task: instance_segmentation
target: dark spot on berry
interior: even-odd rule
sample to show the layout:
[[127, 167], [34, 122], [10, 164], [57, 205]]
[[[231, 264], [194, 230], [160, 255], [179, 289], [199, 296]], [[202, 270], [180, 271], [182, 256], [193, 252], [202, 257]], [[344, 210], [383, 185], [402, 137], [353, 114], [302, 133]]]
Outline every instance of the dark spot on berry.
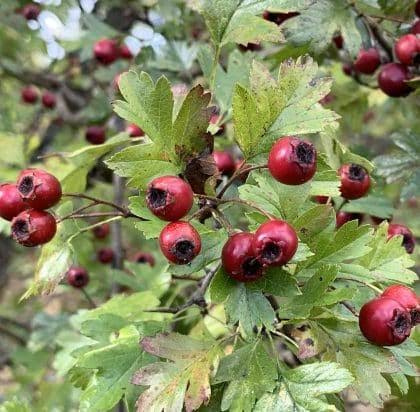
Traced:
[[415, 65], [419, 65], [420, 63], [420, 53], [416, 53], [416, 54], [413, 59], [414, 66]]
[[34, 181], [33, 176], [25, 176], [20, 181], [18, 189], [21, 194], [25, 196], [29, 195], [33, 190], [34, 186]]
[[275, 261], [279, 256], [281, 252], [281, 247], [280, 249], [279, 245], [274, 242], [269, 242], [265, 244], [261, 254], [261, 257], [265, 260], [271, 261]]
[[194, 258], [194, 244], [189, 240], [181, 240], [177, 242], [176, 243], [173, 249], [173, 253], [180, 262], [188, 262]]
[[260, 271], [262, 267], [261, 264], [257, 258], [248, 258], [242, 265], [243, 271], [245, 276], [254, 276]]
[[351, 164], [349, 168], [349, 177], [351, 180], [362, 181], [365, 177], [367, 173], [365, 169], [361, 166], [355, 164]]
[[84, 277], [85, 279], [84, 275], [80, 274], [78, 274], [77, 276], [76, 274], [75, 280], [75, 284], [79, 286], [84, 284]]
[[401, 338], [405, 337], [409, 335], [411, 331], [412, 321], [410, 314], [408, 312], [399, 310], [400, 309], [394, 309], [394, 316], [388, 325], [392, 328], [393, 334], [396, 338]]
[[20, 240], [24, 240], [30, 235], [30, 231], [28, 222], [26, 220], [22, 219], [17, 219], [13, 224], [11, 229], [13, 235], [15, 239]]
[[313, 164], [315, 156], [315, 150], [313, 145], [306, 142], [301, 142], [296, 146], [295, 153], [296, 151], [296, 156], [299, 162], [299, 163], [307, 165]]
[[412, 326], [414, 326], [420, 323], [420, 310], [418, 309], [412, 309], [410, 312]]
[[165, 206], [167, 202], [167, 191], [155, 188], [151, 187], [153, 188], [150, 188], [147, 194], [147, 199], [151, 206], [156, 209], [160, 208]]
[[415, 243], [412, 236], [409, 234], [404, 234], [403, 237], [402, 245], [403, 245], [407, 252], [408, 253], [412, 253], [414, 249], [415, 245]]

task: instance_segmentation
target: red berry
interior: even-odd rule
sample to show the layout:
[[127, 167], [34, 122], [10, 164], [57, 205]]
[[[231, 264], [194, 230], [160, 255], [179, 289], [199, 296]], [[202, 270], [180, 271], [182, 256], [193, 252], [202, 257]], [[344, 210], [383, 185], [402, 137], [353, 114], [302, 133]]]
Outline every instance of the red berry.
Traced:
[[1, 185], [0, 186], [0, 217], [7, 220], [11, 220], [20, 213], [25, 210], [29, 208], [29, 206], [22, 198], [15, 184], [6, 183]]
[[327, 196], [318, 195], [320, 196], [315, 196], [315, 201], [320, 204], [327, 204], [329, 199], [331, 198]]
[[342, 197], [346, 199], [357, 199], [363, 197], [368, 191], [370, 187], [370, 178], [368, 173], [366, 169], [359, 165], [353, 164], [345, 164], [340, 168], [338, 172], [340, 177], [341, 183], [340, 189]]
[[15, 241], [20, 244], [27, 247], [37, 246], [49, 242], [54, 236], [56, 232], [56, 219], [48, 212], [30, 209], [22, 212], [12, 220], [11, 229], [12, 236]]
[[149, 183], [146, 194], [146, 203], [151, 212], [162, 220], [171, 221], [175, 221], [185, 216], [189, 211], [193, 204], [193, 192], [190, 185], [181, 178], [174, 176], [162, 176], [154, 179]]
[[410, 78], [410, 74], [406, 66], [399, 63], [388, 63], [382, 67], [378, 77], [378, 83], [380, 88], [383, 92], [389, 96], [394, 97], [403, 97], [408, 95], [412, 90], [410, 86], [405, 82]]
[[354, 63], [354, 67], [357, 72], [365, 74], [373, 74], [379, 66], [381, 62], [380, 59], [380, 54], [376, 48], [370, 48], [366, 50], [362, 49], [360, 50], [357, 58]]
[[42, 96], [42, 103], [45, 108], [54, 108], [56, 105], [56, 98], [54, 94], [50, 92], [46, 91]]
[[348, 76], [352, 76], [354, 71], [354, 68], [352, 64], [348, 63], [344, 63], [342, 66], [342, 69], [345, 75], [346, 74]]
[[132, 257], [132, 261], [136, 262], [137, 263], [146, 263], [153, 267], [154, 265], [155, 267], [155, 260], [154, 256], [150, 253], [146, 252], [140, 252], [142, 251], [138, 252]]
[[105, 248], [102, 248], [97, 251], [97, 257], [98, 261], [104, 264], [108, 264], [113, 262], [114, 256], [114, 252], [112, 248], [108, 247], [103, 247]]
[[399, 344], [406, 340], [409, 336], [411, 331], [411, 318], [409, 312], [395, 300], [384, 297], [380, 297], [372, 300], [363, 305], [360, 311], [359, 318], [359, 327], [364, 336], [371, 342], [380, 346], [390, 346]]
[[34, 4], [27, 4], [22, 8], [21, 13], [27, 21], [28, 20], [36, 20], [38, 17], [41, 11], [40, 7]]
[[84, 288], [89, 282], [89, 276], [87, 270], [83, 267], [72, 266], [67, 272], [67, 283], [75, 288]]
[[362, 215], [357, 213], [351, 213], [342, 211], [338, 211], [336, 215], [336, 227], [337, 229], [344, 225], [346, 223], [353, 220], [358, 220], [359, 222], [362, 218]]
[[105, 128], [101, 126], [91, 126], [89, 127], [88, 127], [85, 133], [85, 137], [88, 142], [95, 145], [102, 144], [105, 142], [106, 138]]
[[280, 266], [285, 264], [290, 261], [296, 252], [298, 245], [298, 239], [295, 230], [287, 222], [280, 220], [271, 220], [261, 225], [257, 230], [254, 236], [254, 248], [263, 266], [273, 265], [274, 266]]
[[235, 170], [236, 169], [235, 162], [232, 156], [229, 152], [225, 151], [219, 151], [215, 150], [213, 153], [213, 158], [215, 162], [217, 168], [221, 174], [225, 174], [228, 175], [232, 174]]
[[407, 310], [410, 311], [411, 316], [412, 324], [413, 325], [420, 323], [420, 299], [413, 290], [403, 285], [393, 285], [385, 289], [381, 296], [392, 299], [396, 301]]
[[18, 178], [17, 187], [20, 194], [26, 203], [31, 207], [38, 210], [48, 209], [56, 204], [60, 201], [62, 194], [61, 184], [60, 183], [55, 176], [41, 169], [28, 168], [21, 172]]
[[103, 239], [107, 237], [109, 235], [110, 231], [110, 226], [107, 222], [103, 224], [92, 229], [94, 236], [98, 239]]
[[414, 64], [415, 60], [419, 53], [420, 49], [419, 45], [419, 41], [416, 36], [417, 35], [412, 34], [408, 34], [401, 37], [395, 44], [395, 53], [400, 62], [406, 65], [410, 65]]
[[127, 45], [126, 44], [122, 44], [119, 49], [119, 54], [121, 58], [129, 60], [133, 58], [133, 55], [131, 51]]
[[282, 24], [285, 21], [289, 19], [299, 15], [299, 13], [295, 12], [285, 13], [273, 12], [269, 12], [267, 9], [263, 14], [263, 18], [268, 21], [270, 21], [278, 25]]
[[415, 35], [420, 34], [420, 20], [417, 20], [413, 25], [410, 31], [411, 33]]
[[333, 37], [333, 41], [335, 45], [338, 49], [342, 49], [344, 41], [342, 36], [341, 35], [337, 35]]
[[159, 238], [159, 243], [161, 250], [164, 255], [170, 262], [181, 265], [190, 263], [200, 252], [201, 248], [201, 242], [200, 235], [192, 225], [186, 222], [180, 221], [172, 222], [165, 226], [161, 232]]
[[134, 123], [130, 123], [126, 128], [126, 132], [131, 136], [129, 137], [139, 137], [144, 136], [144, 131]]
[[24, 103], [30, 104], [34, 104], [38, 99], [38, 92], [36, 88], [32, 86], [27, 86], [22, 89], [21, 94], [21, 98]]
[[309, 142], [294, 137], [286, 136], [278, 140], [273, 146], [269, 154], [268, 161], [268, 168], [273, 177], [281, 183], [291, 185], [299, 185], [305, 183], [313, 177], [316, 171], [317, 152], [313, 144]]
[[223, 248], [222, 253], [222, 263], [223, 267], [229, 276], [234, 279], [243, 282], [251, 282], [261, 278], [264, 274], [264, 268], [256, 252], [254, 243], [255, 239], [254, 235], [248, 232], [242, 232], [230, 236]]
[[95, 43], [93, 50], [96, 60], [104, 65], [108, 65], [116, 61], [119, 56], [119, 49], [117, 44], [115, 40], [109, 39], [101, 39]]
[[415, 244], [415, 238], [413, 234], [409, 228], [404, 225], [398, 224], [390, 224], [388, 227], [388, 239], [398, 235], [402, 235], [403, 239], [402, 240], [402, 245], [406, 249], [407, 253], [412, 254], [414, 250]]
[[415, 9], [415, 13], [417, 17], [420, 17], [420, 0], [419, 0], [416, 2]]

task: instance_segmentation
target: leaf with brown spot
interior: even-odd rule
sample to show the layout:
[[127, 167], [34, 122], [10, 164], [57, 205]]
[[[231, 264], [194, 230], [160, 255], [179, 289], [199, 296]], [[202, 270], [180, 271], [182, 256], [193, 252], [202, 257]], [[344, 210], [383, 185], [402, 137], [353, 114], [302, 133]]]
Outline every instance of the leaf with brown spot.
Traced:
[[191, 159], [187, 164], [185, 172], [185, 176], [192, 188], [195, 193], [202, 194], [208, 193], [210, 191], [214, 188], [217, 180], [218, 170], [211, 154], [204, 154]]

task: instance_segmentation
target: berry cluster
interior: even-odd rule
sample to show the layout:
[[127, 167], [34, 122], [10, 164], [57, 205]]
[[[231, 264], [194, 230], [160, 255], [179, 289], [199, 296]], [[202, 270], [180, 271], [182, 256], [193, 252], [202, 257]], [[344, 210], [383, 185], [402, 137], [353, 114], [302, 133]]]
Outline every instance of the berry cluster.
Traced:
[[24, 246], [30, 247], [40, 245], [49, 242], [54, 236], [56, 232], [56, 219], [49, 213], [46, 210], [58, 203], [62, 194], [60, 182], [52, 175], [43, 170], [30, 168], [22, 171], [19, 176], [16, 184], [8, 183], [0, 185], [0, 216], [5, 219], [11, 221], [11, 233], [15, 241]]
[[116, 61], [118, 58], [129, 60], [133, 58], [133, 55], [127, 45], [123, 44], [119, 45], [117, 41], [113, 39], [109, 39], [105, 38], [98, 41], [94, 44], [93, 51], [95, 58], [100, 64], [105, 65], [109, 65]]
[[407, 287], [402, 285], [392, 285], [385, 290], [380, 296], [364, 304], [360, 310], [359, 319], [359, 323], [360, 329], [365, 337], [371, 342], [380, 346], [388, 346], [400, 344], [408, 338], [411, 332], [411, 328], [420, 322], [420, 302], [414, 291]]
[[[29, 85], [24, 87], [21, 91], [21, 99], [23, 103], [28, 104], [34, 104], [38, 101], [39, 95], [38, 89], [33, 86]], [[49, 91], [45, 91], [41, 97], [41, 101], [43, 106], [48, 109], [52, 109], [55, 108], [57, 102], [56, 97], [53, 93]]]

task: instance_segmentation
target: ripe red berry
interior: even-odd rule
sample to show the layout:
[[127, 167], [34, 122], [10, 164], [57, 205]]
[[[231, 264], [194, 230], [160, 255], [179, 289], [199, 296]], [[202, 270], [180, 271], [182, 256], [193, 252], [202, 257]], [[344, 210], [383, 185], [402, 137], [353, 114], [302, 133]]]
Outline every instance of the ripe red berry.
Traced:
[[18, 177], [17, 188], [24, 201], [31, 207], [38, 210], [48, 209], [56, 204], [60, 201], [62, 194], [61, 184], [54, 175], [40, 169], [29, 168], [22, 171]]
[[225, 174], [228, 175], [232, 174], [235, 170], [236, 169], [235, 162], [232, 156], [229, 152], [225, 151], [219, 151], [215, 150], [213, 153], [213, 158], [215, 162], [217, 168], [221, 174]]
[[49, 108], [51, 109], [55, 107], [56, 105], [56, 98], [54, 94], [50, 92], [46, 91], [42, 96], [42, 103], [45, 108]]
[[99, 62], [104, 65], [108, 65], [116, 61], [119, 56], [119, 49], [117, 44], [115, 40], [111, 39], [101, 39], [95, 43], [93, 50], [95, 58]]
[[354, 71], [354, 66], [352, 64], [348, 63], [344, 63], [342, 66], [343, 73], [347, 75], [348, 76], [352, 76]]
[[413, 25], [411, 28], [410, 32], [415, 35], [420, 34], [420, 20], [417, 20]]
[[342, 197], [346, 199], [357, 199], [364, 196], [368, 191], [370, 187], [370, 178], [368, 173], [366, 169], [359, 165], [353, 164], [344, 164], [338, 171], [340, 177], [341, 183], [340, 189]]
[[175, 221], [177, 222], [172, 222], [165, 226], [161, 232], [159, 238], [159, 243], [161, 250], [164, 255], [170, 262], [181, 265], [190, 263], [200, 252], [201, 248], [201, 239], [199, 234], [191, 224], [181, 221]]
[[144, 136], [144, 131], [134, 123], [130, 123], [126, 128], [126, 132], [131, 136], [129, 137], [139, 137]]
[[21, 94], [21, 98], [24, 103], [30, 104], [34, 104], [38, 99], [38, 92], [36, 88], [32, 86], [27, 86], [22, 89]]
[[395, 53], [400, 62], [406, 65], [413, 65], [419, 53], [420, 49], [420, 45], [419, 41], [416, 36], [417, 35], [412, 34], [408, 34], [401, 37], [395, 44]]
[[29, 206], [22, 198], [15, 184], [6, 183], [1, 185], [0, 186], [0, 217], [7, 220], [11, 220], [20, 213], [25, 210], [29, 208]]
[[406, 249], [407, 253], [412, 254], [414, 250], [415, 244], [415, 238], [413, 234], [409, 228], [404, 225], [398, 224], [390, 224], [388, 227], [388, 239], [398, 235], [402, 235], [403, 239], [402, 240], [402, 245]]
[[31, 4], [31, 3], [26, 5], [22, 8], [21, 13], [27, 21], [28, 20], [36, 20], [38, 17], [41, 11], [40, 7], [35, 4]]
[[129, 60], [133, 58], [133, 55], [131, 51], [127, 45], [126, 44], [122, 44], [119, 49], [119, 54], [121, 58]]
[[333, 41], [338, 50], [343, 48], [344, 41], [342, 36], [341, 35], [337, 35], [333, 37]]
[[351, 213], [342, 211], [338, 211], [336, 215], [336, 227], [337, 229], [344, 225], [346, 223], [353, 220], [357, 220], [360, 222], [361, 218], [362, 220], [362, 215], [357, 213]]
[[280, 220], [271, 220], [262, 224], [257, 230], [254, 236], [254, 248], [263, 266], [267, 266], [271, 265], [276, 266], [280, 266], [285, 264], [290, 261], [296, 252], [298, 245], [298, 239], [295, 230], [287, 222]]
[[89, 275], [87, 271], [84, 267], [72, 266], [67, 272], [67, 283], [75, 288], [84, 288], [89, 282]]
[[399, 63], [388, 63], [382, 67], [378, 77], [378, 83], [380, 88], [383, 92], [389, 96], [394, 97], [403, 97], [408, 95], [412, 90], [410, 86], [405, 82], [410, 79], [410, 74], [406, 66]]
[[415, 9], [415, 13], [417, 17], [420, 17], [420, 0], [419, 0], [416, 2]]
[[388, 298], [393, 299], [410, 312], [412, 323], [413, 326], [420, 323], [420, 299], [413, 290], [403, 285], [392, 285], [384, 290], [381, 296]]
[[85, 136], [86, 140], [92, 144], [96, 145], [105, 143], [106, 137], [105, 128], [101, 126], [90, 126], [86, 129]]
[[261, 278], [264, 274], [263, 266], [256, 252], [254, 243], [255, 239], [254, 235], [248, 232], [243, 232], [231, 235], [223, 247], [222, 254], [222, 265], [228, 275], [234, 279], [243, 282], [251, 282]]
[[107, 237], [109, 235], [110, 231], [110, 225], [107, 223], [102, 224], [102, 225], [94, 227], [92, 231], [93, 231], [94, 236], [98, 239], [103, 239]]
[[102, 248], [97, 251], [97, 257], [98, 261], [104, 264], [108, 264], [113, 262], [114, 256], [114, 252], [112, 248], [108, 247], [103, 247], [105, 248]]
[[155, 267], [155, 260], [154, 256], [150, 253], [146, 252], [143, 252], [139, 251], [133, 256], [131, 260], [134, 262], [139, 263], [146, 263], [153, 267], [154, 265]]
[[146, 203], [151, 212], [162, 220], [171, 221], [175, 221], [185, 216], [189, 211], [193, 204], [193, 192], [190, 185], [181, 178], [174, 176], [162, 176], [154, 179], [149, 183], [146, 194]]
[[359, 318], [359, 327], [364, 336], [371, 342], [380, 346], [390, 346], [399, 344], [406, 340], [410, 334], [411, 330], [411, 318], [409, 312], [395, 300], [384, 297], [380, 297], [372, 300], [363, 305], [360, 311]]
[[268, 168], [273, 177], [281, 183], [291, 185], [297, 185], [305, 183], [313, 177], [316, 171], [317, 152], [313, 144], [307, 141], [293, 137], [287, 136], [278, 140], [273, 146], [269, 154], [268, 161]]
[[27, 247], [37, 246], [49, 242], [54, 236], [56, 232], [56, 219], [48, 212], [30, 209], [22, 212], [12, 220], [11, 229], [12, 236], [15, 241], [20, 244]]
[[354, 67], [357, 72], [365, 74], [373, 74], [379, 66], [381, 62], [380, 59], [380, 54], [376, 48], [370, 48], [368, 49], [361, 49], [355, 62], [354, 63]]

